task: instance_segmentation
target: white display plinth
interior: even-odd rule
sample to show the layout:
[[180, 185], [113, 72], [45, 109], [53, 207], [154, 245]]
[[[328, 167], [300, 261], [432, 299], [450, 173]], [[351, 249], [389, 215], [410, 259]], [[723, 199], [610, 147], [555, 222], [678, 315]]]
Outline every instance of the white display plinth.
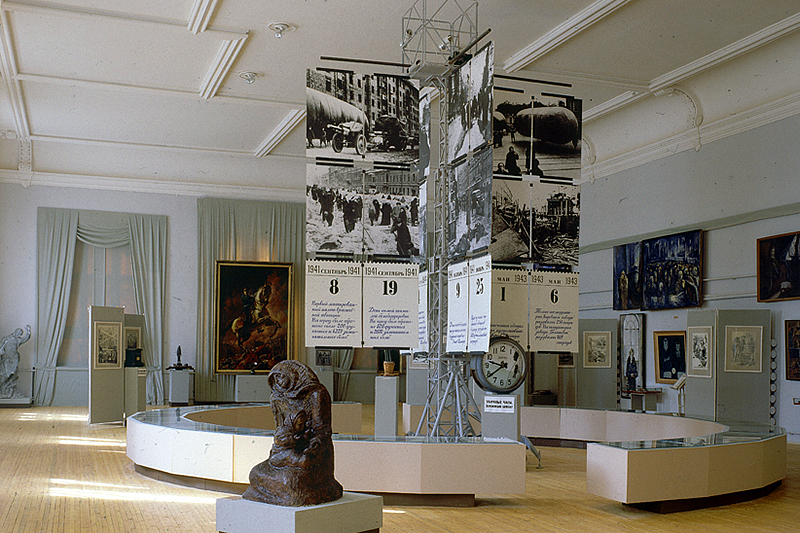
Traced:
[[240, 497], [219, 498], [216, 502], [216, 531], [227, 533], [352, 533], [377, 532], [382, 525], [383, 497], [349, 492], [345, 492], [339, 500], [315, 506], [297, 507], [285, 507], [246, 500]]
[[397, 414], [399, 402], [399, 377], [395, 376], [376, 376], [375, 381], [374, 430], [374, 436], [397, 436]]
[[146, 410], [146, 369], [142, 367], [124, 367], [124, 374], [125, 416], [128, 417], [138, 412]]
[[169, 397], [169, 404], [181, 404], [188, 405], [190, 396], [190, 389], [192, 372], [186, 370], [170, 370], [169, 373], [170, 378]]
[[235, 401], [240, 403], [261, 402], [269, 402], [271, 392], [268, 383], [268, 375], [237, 375], [235, 379]]

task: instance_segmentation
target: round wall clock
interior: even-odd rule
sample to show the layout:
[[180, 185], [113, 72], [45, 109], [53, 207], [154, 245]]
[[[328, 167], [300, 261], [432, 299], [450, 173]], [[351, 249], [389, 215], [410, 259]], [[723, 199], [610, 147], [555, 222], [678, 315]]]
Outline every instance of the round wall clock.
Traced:
[[491, 340], [488, 352], [481, 355], [474, 355], [471, 362], [473, 377], [481, 388], [488, 391], [498, 393], [509, 393], [515, 390], [526, 380], [527, 358], [524, 348], [516, 341], [507, 337], [497, 337]]

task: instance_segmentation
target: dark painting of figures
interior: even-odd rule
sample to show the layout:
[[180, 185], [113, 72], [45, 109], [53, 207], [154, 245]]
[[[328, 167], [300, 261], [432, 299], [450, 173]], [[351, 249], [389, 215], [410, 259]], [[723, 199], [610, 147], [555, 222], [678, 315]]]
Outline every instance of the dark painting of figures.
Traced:
[[702, 253], [703, 235], [701, 230], [699, 230], [642, 241], [643, 297], [642, 309], [652, 310], [689, 307], [698, 307], [702, 301]]
[[758, 301], [763, 302], [796, 299], [800, 298], [800, 233], [792, 233], [757, 239], [758, 275]]
[[642, 305], [641, 247], [641, 243], [637, 242], [613, 247], [614, 258], [613, 273], [613, 309], [620, 310], [640, 309]]

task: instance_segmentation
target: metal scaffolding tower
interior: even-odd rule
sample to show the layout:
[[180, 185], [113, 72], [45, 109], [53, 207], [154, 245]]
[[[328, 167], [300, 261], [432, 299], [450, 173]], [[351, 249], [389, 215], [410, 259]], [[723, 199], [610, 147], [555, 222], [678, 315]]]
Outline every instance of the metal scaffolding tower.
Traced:
[[438, 166], [433, 173], [433, 239], [428, 262], [428, 319], [429, 341], [428, 374], [428, 396], [416, 434], [451, 438], [476, 436], [469, 417], [480, 421], [480, 411], [469, 389], [469, 353], [450, 354], [446, 352], [447, 304], [447, 270], [449, 263], [447, 251], [447, 219], [448, 185], [453, 170], [447, 160], [448, 146], [447, 126], [448, 102], [447, 76], [456, 68], [459, 58], [480, 39], [477, 35], [477, 1], [442, 0], [437, 8], [432, 8], [429, 0], [417, 0], [403, 18], [403, 63], [407, 65], [410, 76], [438, 91]]

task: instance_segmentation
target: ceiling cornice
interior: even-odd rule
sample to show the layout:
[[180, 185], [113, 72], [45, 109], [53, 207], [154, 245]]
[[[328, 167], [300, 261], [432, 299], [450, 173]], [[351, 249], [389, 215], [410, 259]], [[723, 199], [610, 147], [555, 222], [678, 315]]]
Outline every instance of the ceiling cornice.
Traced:
[[248, 35], [246, 35], [239, 39], [223, 41], [218, 53], [201, 86], [200, 92], [200, 96], [205, 99], [209, 99], [215, 96], [222, 82], [236, 60]]
[[2, 24], [2, 34], [0, 34], [0, 70], [8, 91], [14, 118], [17, 135], [21, 139], [27, 139], [30, 135], [30, 128], [27, 116], [27, 112], [24, 101], [20, 84], [16, 77], [18, 70], [13, 43], [9, 33], [10, 29], [7, 13], [4, 9], [0, 14], [0, 24]]
[[154, 180], [68, 174], [35, 172], [31, 175], [16, 171], [0, 170], [0, 182], [18, 184], [26, 188], [33, 186], [58, 187], [114, 191], [164, 195], [168, 194], [195, 197], [220, 197], [238, 199], [270, 200], [283, 202], [300, 203], [305, 201], [304, 190], [280, 189], [272, 187], [237, 186], [202, 183], [194, 183]]
[[195, 34], [206, 31], [217, 4], [218, 0], [195, 0], [192, 9], [189, 19], [188, 26], [189, 31]]
[[653, 92], [669, 87], [732, 59], [739, 57], [759, 47], [770, 43], [800, 29], [800, 12], [740, 40], [652, 80], [649, 88]]
[[557, 26], [505, 61], [503, 68], [508, 73], [516, 72], [535, 61], [581, 32], [597, 23], [610, 14], [631, 1], [632, 0], [598, 0]]
[[258, 147], [255, 152], [255, 157], [263, 157], [267, 155], [306, 117], [306, 109], [298, 110], [296, 109], [289, 112], [286, 116]]

